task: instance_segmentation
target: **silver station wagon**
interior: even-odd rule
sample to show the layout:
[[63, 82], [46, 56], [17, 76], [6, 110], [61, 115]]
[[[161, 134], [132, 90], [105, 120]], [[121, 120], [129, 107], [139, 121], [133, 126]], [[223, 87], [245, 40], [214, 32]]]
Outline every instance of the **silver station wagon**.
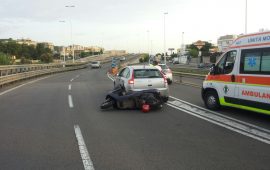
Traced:
[[130, 91], [139, 91], [149, 89], [157, 89], [160, 93], [164, 101], [167, 102], [169, 97], [169, 90], [167, 80], [165, 76], [156, 67], [143, 65], [138, 65], [136, 66], [128, 66], [122, 69], [116, 77], [114, 81], [114, 86], [116, 87], [120, 86], [124, 87], [127, 92]]

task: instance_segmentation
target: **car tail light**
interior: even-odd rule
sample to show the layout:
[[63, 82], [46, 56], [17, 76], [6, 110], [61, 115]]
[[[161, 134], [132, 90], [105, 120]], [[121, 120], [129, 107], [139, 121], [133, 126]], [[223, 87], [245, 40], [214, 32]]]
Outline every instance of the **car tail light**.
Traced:
[[162, 76], [163, 76], [165, 86], [167, 83], [167, 78], [164, 72], [162, 71], [161, 72]]
[[134, 72], [133, 70], [132, 75], [130, 80], [128, 80], [128, 84], [134, 84]]

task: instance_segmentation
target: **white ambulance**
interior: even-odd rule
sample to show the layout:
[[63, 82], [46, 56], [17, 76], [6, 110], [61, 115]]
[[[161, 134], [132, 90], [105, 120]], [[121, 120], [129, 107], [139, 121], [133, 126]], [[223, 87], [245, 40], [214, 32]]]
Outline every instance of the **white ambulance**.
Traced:
[[207, 108], [214, 110], [218, 109], [222, 106], [226, 106], [249, 110], [270, 115], [270, 32], [261, 32], [261, 33], [245, 35], [235, 40], [233, 43], [221, 57], [217, 63], [212, 67], [209, 74], [207, 75], [203, 84], [202, 93], [202, 97]]

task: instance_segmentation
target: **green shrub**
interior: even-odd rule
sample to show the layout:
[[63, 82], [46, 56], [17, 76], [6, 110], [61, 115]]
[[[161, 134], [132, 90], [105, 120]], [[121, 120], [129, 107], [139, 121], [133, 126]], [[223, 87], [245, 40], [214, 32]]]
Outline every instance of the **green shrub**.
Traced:
[[0, 65], [7, 65], [11, 64], [11, 61], [10, 56], [7, 55], [3, 53], [0, 53]]
[[21, 57], [21, 64], [32, 64], [31, 60], [24, 58], [26, 57]]
[[41, 55], [41, 61], [45, 63], [49, 63], [53, 62], [53, 56], [49, 53], [45, 53]]

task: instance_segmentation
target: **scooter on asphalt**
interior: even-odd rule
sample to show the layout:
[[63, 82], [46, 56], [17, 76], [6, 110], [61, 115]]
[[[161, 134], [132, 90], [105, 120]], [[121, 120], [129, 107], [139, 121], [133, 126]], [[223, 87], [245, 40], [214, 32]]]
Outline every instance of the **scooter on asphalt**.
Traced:
[[126, 92], [124, 88], [125, 87], [120, 86], [115, 89], [107, 94], [106, 99], [101, 105], [100, 108], [103, 109], [115, 108], [116, 109], [140, 109], [144, 112], [149, 112], [151, 108], [152, 109], [157, 109], [162, 108], [164, 102], [159, 92], [155, 89], [144, 90], [140, 91]]

